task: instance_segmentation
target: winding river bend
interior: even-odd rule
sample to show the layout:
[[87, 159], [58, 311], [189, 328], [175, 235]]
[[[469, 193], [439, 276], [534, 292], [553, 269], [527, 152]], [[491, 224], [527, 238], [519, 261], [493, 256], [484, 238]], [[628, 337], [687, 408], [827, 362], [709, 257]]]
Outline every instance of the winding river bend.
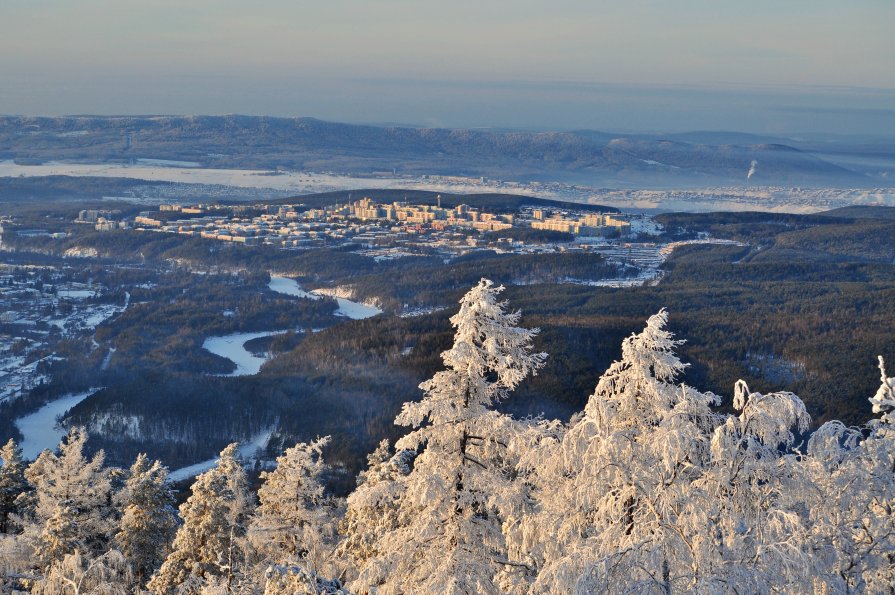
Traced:
[[67, 395], [49, 403], [34, 412], [16, 420], [15, 424], [24, 437], [20, 445], [24, 458], [33, 460], [45, 449], [54, 450], [62, 439], [69, 432], [67, 427], [57, 426], [57, 419], [65, 414], [79, 403], [95, 393], [101, 389], [92, 389], [81, 393]]
[[[234, 362], [236, 369], [226, 376], [244, 376], [257, 374], [269, 357], [255, 355], [246, 350], [245, 344], [253, 339], [287, 333], [287, 329], [282, 330], [236, 333], [227, 335], [207, 337], [203, 343], [203, 349]], [[368, 318], [381, 313], [380, 309], [336, 296], [338, 307], [335, 315], [355, 320]], [[268, 286], [273, 291], [287, 295], [310, 299], [322, 299], [322, 294], [303, 290], [295, 280], [280, 276], [272, 276]]]
[[[250, 353], [245, 347], [246, 342], [262, 337], [273, 336], [289, 332], [285, 330], [234, 333], [228, 335], [207, 337], [203, 343], [203, 349], [234, 362], [236, 369], [226, 376], [246, 376], [258, 374], [262, 366], [270, 358]], [[368, 318], [381, 313], [380, 309], [336, 296], [338, 307], [336, 315], [355, 320]], [[272, 276], [268, 286], [273, 291], [287, 295], [310, 299], [321, 299], [323, 295], [313, 292], [305, 292], [294, 279], [280, 276]], [[239, 451], [243, 459], [248, 460], [254, 457], [256, 452], [266, 446], [275, 428], [270, 427], [263, 430], [246, 443], [240, 446]], [[168, 477], [173, 481], [181, 481], [186, 480], [213, 467], [217, 462], [217, 457], [172, 471]]]

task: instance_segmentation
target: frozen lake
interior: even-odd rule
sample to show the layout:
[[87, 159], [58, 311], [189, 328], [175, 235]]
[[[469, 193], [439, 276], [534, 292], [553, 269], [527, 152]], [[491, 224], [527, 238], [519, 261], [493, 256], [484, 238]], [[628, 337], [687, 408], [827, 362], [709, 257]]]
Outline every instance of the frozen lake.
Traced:
[[45, 449], [55, 450], [59, 442], [68, 432], [67, 428], [56, 428], [56, 418], [63, 415], [79, 403], [98, 391], [100, 389], [94, 389], [81, 393], [67, 395], [44, 406], [38, 410], [15, 421], [17, 427], [24, 437], [20, 445], [22, 449], [24, 458], [33, 460]]
[[358, 178], [342, 175], [301, 172], [276, 172], [275, 176], [266, 170], [253, 170], [202, 168], [199, 163], [154, 159], [141, 159], [135, 164], [89, 164], [81, 163], [49, 162], [38, 165], [19, 165], [10, 160], [0, 161], [0, 177], [23, 177], [64, 175], [115, 178], [132, 178], [151, 181], [220, 185], [245, 188], [263, 188], [292, 191], [298, 193], [322, 192], [341, 189], [386, 188], [394, 184], [395, 180], [378, 178]]

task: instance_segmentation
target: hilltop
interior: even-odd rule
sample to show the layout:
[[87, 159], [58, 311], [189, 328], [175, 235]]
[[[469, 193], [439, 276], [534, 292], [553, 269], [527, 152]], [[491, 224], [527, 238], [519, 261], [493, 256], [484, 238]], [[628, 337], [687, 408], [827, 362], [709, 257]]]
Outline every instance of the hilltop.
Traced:
[[229, 115], [225, 116], [138, 116], [0, 117], [0, 158], [28, 164], [57, 160], [122, 163], [144, 160], [163, 160], [201, 167], [331, 172], [364, 175], [454, 175], [525, 180], [549, 180], [610, 186], [653, 187], [669, 184], [684, 186], [738, 183], [763, 185], [778, 184], [813, 186], [875, 186], [882, 180], [868, 172], [842, 166], [816, 155], [812, 148], [800, 149], [797, 141], [731, 133], [676, 135], [672, 139], [659, 135], [615, 135], [597, 131], [543, 132], [357, 125], [321, 121], [316, 119]]

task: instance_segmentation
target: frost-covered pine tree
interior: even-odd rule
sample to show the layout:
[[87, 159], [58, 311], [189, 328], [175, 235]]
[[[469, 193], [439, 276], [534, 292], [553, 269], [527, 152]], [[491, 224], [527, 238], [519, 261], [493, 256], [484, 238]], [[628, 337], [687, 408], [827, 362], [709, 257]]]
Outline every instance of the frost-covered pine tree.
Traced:
[[192, 494], [179, 509], [183, 524], [176, 533], [171, 552], [147, 585], [150, 591], [159, 595], [164, 595], [172, 592], [197, 593], [210, 583], [229, 585], [240, 579], [245, 556], [245, 545], [243, 541], [252, 507], [245, 471], [238, 457], [237, 444], [233, 442], [223, 450], [215, 467], [197, 477], [192, 486]]
[[45, 576], [35, 582], [31, 592], [36, 595], [126, 595], [131, 592], [132, 577], [129, 564], [123, 555], [115, 549], [94, 558], [83, 555], [78, 551], [66, 555], [52, 564]]
[[[460, 311], [450, 319], [456, 331], [454, 345], [441, 355], [446, 368], [419, 386], [426, 393], [421, 402], [405, 404], [395, 422], [416, 428], [396, 444], [397, 449], [421, 450], [407, 476], [397, 479], [402, 485], [397, 490], [397, 527], [385, 530], [370, 547], [374, 555], [361, 567], [358, 579], [347, 586], [353, 591], [382, 593], [433, 592], [453, 594], [498, 592], [497, 576], [516, 563], [508, 558], [502, 530], [502, 512], [517, 505], [518, 494], [513, 482], [514, 464], [506, 447], [516, 427], [512, 420], [489, 407], [506, 396], [519, 382], [542, 366], [546, 355], [531, 353], [532, 339], [538, 331], [518, 327], [519, 312], [505, 312], [505, 304], [496, 299], [503, 289], [484, 279], [460, 300]], [[353, 505], [367, 505], [361, 492]]]
[[130, 564], [136, 581], [142, 584], [157, 570], [168, 553], [169, 546], [175, 534], [177, 523], [173, 494], [167, 481], [168, 471], [158, 460], [150, 463], [146, 455], [140, 453], [131, 467], [124, 487], [114, 496], [121, 513], [121, 518], [114, 542]]
[[28, 485], [24, 475], [25, 466], [22, 459], [22, 450], [11, 438], [4, 446], [0, 447], [0, 533], [11, 533], [18, 529], [12, 517], [18, 510], [16, 502], [20, 495], [27, 491]]
[[393, 455], [387, 440], [382, 440], [374, 452], [367, 456], [368, 468], [359, 474], [356, 489], [348, 498], [346, 512], [339, 525], [339, 531], [342, 536], [335, 553], [336, 559], [344, 565], [342, 575], [350, 579], [356, 578], [357, 570], [378, 554], [377, 545], [381, 536], [400, 527], [400, 501], [404, 491], [404, 479], [411, 471], [417, 451], [403, 450]]
[[249, 540], [265, 568], [270, 564], [290, 564], [304, 568], [307, 576], [330, 573], [331, 569], [330, 559], [335, 543], [335, 524], [338, 511], [337, 502], [324, 494], [321, 476], [327, 469], [322, 457], [322, 449], [331, 441], [327, 435], [308, 444], [300, 443], [288, 449], [278, 458], [275, 471], [261, 473], [262, 485], [258, 491], [259, 504], [249, 528]]
[[837, 421], [827, 422], [813, 434], [809, 442], [805, 466], [815, 488], [802, 494], [811, 518], [811, 546], [828, 570], [822, 580], [829, 590], [841, 592], [895, 592], [895, 378], [887, 377], [884, 360], [880, 357], [881, 386], [871, 401], [874, 413], [882, 414], [865, 428], [850, 428]]
[[[104, 457], [102, 450], [89, 459], [84, 452], [87, 435], [83, 428], [76, 427], [60, 442], [58, 455], [48, 450], [43, 451], [25, 472], [25, 477], [34, 488], [33, 497], [23, 517], [23, 537], [42, 554], [37, 559], [42, 567], [59, 559], [58, 556], [79, 550], [88, 557], [102, 554], [107, 550], [116, 517], [111, 501], [111, 486], [108, 469], [103, 467]], [[50, 549], [44, 547], [44, 533], [66, 535], [66, 549]], [[60, 517], [62, 509], [67, 509], [64, 518]], [[63, 524], [70, 528], [64, 531], [60, 529]], [[53, 555], [48, 557], [48, 551], [54, 551]], [[69, 535], [73, 527], [76, 533]]]
[[693, 527], [703, 527], [705, 531], [692, 541], [696, 586], [705, 591], [767, 592], [778, 590], [799, 592], [811, 589], [812, 582], [821, 570], [808, 543], [808, 520], [799, 499], [813, 487], [794, 448], [796, 439], [795, 431], [807, 431], [810, 419], [800, 397], [788, 392], [760, 393], [751, 391], [742, 379], [735, 385], [733, 405], [738, 414], [727, 416], [711, 435], [711, 459], [705, 463], [702, 475], [692, 486], [693, 507], [682, 516], [681, 522]]
[[673, 352], [680, 343], [666, 329], [667, 315], [664, 309], [649, 319], [644, 330], [622, 341], [622, 359], [612, 364], [600, 380], [584, 411], [555, 446], [547, 449], [535, 482], [540, 512], [526, 519], [516, 547], [529, 550], [540, 568], [534, 591], [563, 593], [576, 590], [649, 592], [693, 588], [691, 543], [699, 527], [678, 527], [677, 518], [693, 504], [690, 484], [699, 476], [708, 457], [710, 433], [718, 418], [709, 407], [718, 400], [712, 393], [702, 393], [674, 380], [686, 367]]

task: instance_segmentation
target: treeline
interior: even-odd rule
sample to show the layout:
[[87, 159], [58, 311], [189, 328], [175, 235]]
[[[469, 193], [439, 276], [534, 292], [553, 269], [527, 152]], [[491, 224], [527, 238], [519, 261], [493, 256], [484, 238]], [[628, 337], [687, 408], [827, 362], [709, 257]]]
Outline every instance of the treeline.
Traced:
[[476, 251], [453, 259], [447, 264], [433, 263], [431, 259], [410, 259], [407, 266], [379, 271], [352, 279], [347, 283], [355, 297], [361, 300], [376, 300], [387, 309], [397, 311], [410, 307], [446, 306], [458, 298], [462, 290], [483, 277], [488, 277], [507, 285], [522, 285], [560, 283], [572, 281], [594, 281], [602, 279], [636, 275], [638, 271], [608, 260], [600, 254], [581, 251], [527, 254], [500, 254], [490, 251]]
[[809, 416], [800, 398], [791, 392], [757, 392], [740, 379], [732, 387], [732, 399], [699, 390], [680, 381], [687, 366], [675, 354], [682, 343], [668, 329], [665, 309], [649, 318], [643, 330], [622, 340], [620, 356], [601, 376], [582, 410], [567, 423], [535, 418], [515, 419], [492, 408], [544, 367], [547, 355], [534, 349], [538, 331], [519, 326], [519, 316], [498, 299], [502, 289], [483, 279], [461, 299], [459, 311], [450, 318], [454, 340], [441, 355], [442, 365], [421, 386], [423, 399], [403, 404], [394, 421], [408, 430], [393, 445], [384, 440], [370, 455], [352, 493], [344, 501], [327, 492], [329, 436], [286, 448], [253, 489], [234, 442], [223, 448], [215, 465], [197, 477], [177, 513], [166, 468], [140, 454], [128, 470], [105, 467], [102, 452], [87, 456], [84, 429], [73, 428], [55, 453], [47, 450], [29, 465], [11, 440], [0, 451], [0, 586], [8, 592], [52, 593], [255, 594], [419, 593], [718, 592], [887, 592], [895, 580], [895, 527], [890, 504], [895, 498], [895, 384], [879, 357], [872, 420], [859, 429], [828, 421], [804, 443], [798, 439], [809, 427]]

